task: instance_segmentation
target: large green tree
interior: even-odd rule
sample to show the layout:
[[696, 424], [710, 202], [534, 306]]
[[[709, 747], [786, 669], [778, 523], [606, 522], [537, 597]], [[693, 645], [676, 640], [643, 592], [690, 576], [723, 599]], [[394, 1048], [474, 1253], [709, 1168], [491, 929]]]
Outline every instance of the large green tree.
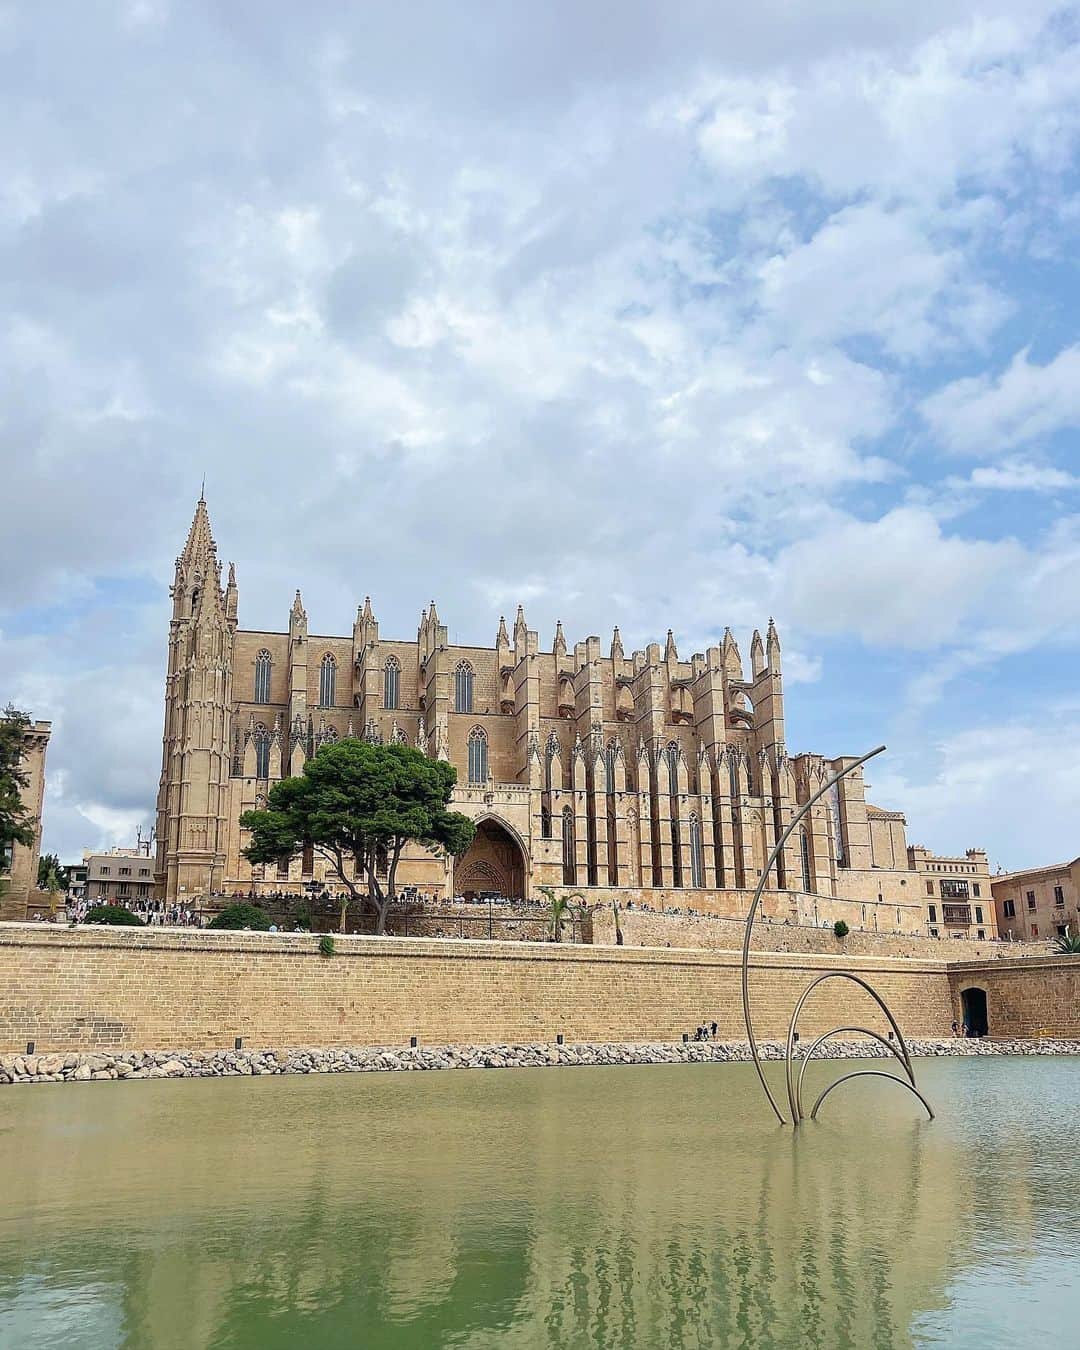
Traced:
[[[244, 854], [252, 863], [282, 862], [308, 844], [330, 864], [334, 877], [344, 885], [340, 925], [343, 932], [349, 900], [366, 903], [376, 918], [376, 932], [384, 933], [387, 913], [396, 896], [396, 873], [402, 851], [409, 842], [417, 842], [434, 851], [454, 855], [462, 854], [472, 841], [476, 828], [465, 815], [447, 810], [457, 773], [452, 766], [402, 744], [378, 745], [350, 738], [323, 746], [305, 765], [301, 776], [282, 779], [271, 788], [266, 810], [244, 812], [240, 824], [252, 834]], [[353, 859], [358, 877], [351, 875]]]
[[22, 766], [24, 735], [30, 725], [29, 718], [9, 704], [0, 715], [0, 871], [3, 867], [13, 844], [32, 845], [35, 835], [36, 820], [24, 805], [21, 795], [29, 780]]
[[39, 888], [52, 892], [66, 892], [69, 888], [69, 875], [67, 869], [61, 864], [57, 853], [43, 854], [39, 859], [38, 868], [37, 884]]

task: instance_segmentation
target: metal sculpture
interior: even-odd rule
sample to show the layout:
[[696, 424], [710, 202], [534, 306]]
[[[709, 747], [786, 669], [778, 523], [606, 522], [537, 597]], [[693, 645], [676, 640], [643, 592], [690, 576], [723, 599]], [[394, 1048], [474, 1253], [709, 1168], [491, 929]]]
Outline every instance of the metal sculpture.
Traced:
[[[790, 1022], [785, 1055], [788, 1101], [794, 1125], [805, 1119], [802, 1102], [802, 1084], [807, 1064], [822, 1044], [841, 1032], [859, 1032], [878, 1041], [899, 1060], [906, 1077], [880, 1070], [858, 1070], [844, 1075], [825, 1088], [810, 1111], [810, 1119], [816, 1119], [819, 1108], [832, 1090], [850, 1079], [865, 1076], [885, 1077], [911, 1091], [922, 1103], [932, 1120], [935, 1115], [926, 1099], [918, 1090], [909, 1052], [898, 1024], [886, 1003], [865, 979], [846, 971], [830, 971], [815, 978], [798, 999]], [[794, 1073], [794, 1048], [799, 1015], [811, 992], [829, 978], [849, 980], [864, 989], [878, 1004], [895, 1033], [900, 1048], [872, 1029], [854, 1025], [836, 1027], [818, 1037], [807, 1051], [796, 1080]], [[766, 1080], [753, 1030], [749, 998], [749, 955], [753, 924], [768, 875], [788, 839], [807, 812], [845, 775], [886, 749], [883, 745], [854, 760], [835, 774], [801, 806], [779, 838], [761, 874], [746, 920], [742, 957], [742, 996], [744, 1019], [753, 1060], [761, 1085], [780, 1124], [787, 1122]]]

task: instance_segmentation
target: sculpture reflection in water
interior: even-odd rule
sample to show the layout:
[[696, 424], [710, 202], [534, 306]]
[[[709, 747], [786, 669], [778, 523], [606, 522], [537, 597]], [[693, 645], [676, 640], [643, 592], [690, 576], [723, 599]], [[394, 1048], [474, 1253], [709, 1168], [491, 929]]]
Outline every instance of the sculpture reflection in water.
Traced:
[[[906, 1077], [876, 1069], [857, 1070], [843, 1075], [823, 1090], [810, 1110], [810, 1118], [815, 1119], [824, 1100], [836, 1087], [855, 1078], [871, 1076], [886, 1078], [906, 1088], [916, 1096], [933, 1120], [934, 1112], [917, 1086], [909, 1052], [898, 1024], [887, 1004], [866, 980], [849, 971], [825, 972], [814, 979], [799, 998], [791, 1017], [786, 1046], [786, 1079], [788, 1100], [793, 1125], [805, 1119], [802, 1095], [803, 1078], [807, 1064], [821, 1046], [840, 1033], [855, 1032], [875, 1039], [899, 1060]], [[837, 1026], [817, 1037], [807, 1051], [797, 1076], [794, 1071], [794, 1050], [800, 1014], [809, 996], [818, 985], [833, 979], [847, 980], [861, 987], [875, 1000], [895, 1033], [898, 1046], [869, 1028], [855, 1025]], [[752, 1056], [761, 1085], [780, 1124], [787, 1122], [770, 1088], [764, 1073], [752, 1025], [749, 997], [749, 955], [753, 924], [767, 877], [789, 837], [812, 806], [848, 773], [886, 749], [880, 746], [848, 764], [824, 783], [795, 814], [773, 849], [761, 874], [746, 920], [742, 957], [742, 998], [745, 1023]]]

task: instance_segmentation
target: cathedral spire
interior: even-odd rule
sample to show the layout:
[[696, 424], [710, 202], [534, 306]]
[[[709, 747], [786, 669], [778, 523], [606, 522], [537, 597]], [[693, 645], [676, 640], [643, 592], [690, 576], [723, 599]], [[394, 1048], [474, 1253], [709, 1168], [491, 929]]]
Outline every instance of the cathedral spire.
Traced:
[[225, 595], [225, 609], [226, 617], [234, 623], [237, 619], [238, 607], [238, 591], [234, 563], [230, 562], [229, 565], [227, 585]]
[[614, 628], [611, 645], [610, 656], [613, 661], [624, 659], [624, 653], [619, 628], [616, 624]]
[[505, 616], [500, 616], [499, 626], [496, 641], [496, 647], [509, 647], [509, 638], [505, 621]]
[[291, 610], [291, 614], [298, 617], [306, 618], [306, 613], [303, 606], [300, 589], [296, 589], [294, 601]]
[[518, 604], [514, 628], [514, 637], [515, 647], [524, 643], [527, 635], [527, 627], [522, 605]]
[[741, 657], [738, 646], [730, 628], [726, 626], [724, 634], [722, 652], [724, 669], [730, 679], [743, 680], [743, 674]]
[[207, 508], [204, 496], [200, 494], [184, 549], [178, 561], [186, 567], [190, 565], [204, 563], [212, 556], [216, 555], [216, 545], [213, 537]]
[[780, 652], [781, 652], [779, 637], [773, 620], [770, 616], [767, 632], [767, 654], [769, 670], [773, 674], [780, 674], [781, 668]]
[[371, 605], [370, 596], [365, 596], [361, 617], [364, 621], [371, 622], [374, 620], [374, 616]]
[[567, 649], [561, 620], [557, 620], [555, 635], [553, 645], [553, 652], [558, 657], [565, 657]]
[[673, 635], [673, 631], [669, 628], [667, 632], [665, 650], [665, 662], [670, 663], [678, 661], [678, 655], [675, 640]]
[[766, 664], [764, 647], [759, 630], [754, 629], [750, 650], [752, 675], [755, 679], [765, 670]]

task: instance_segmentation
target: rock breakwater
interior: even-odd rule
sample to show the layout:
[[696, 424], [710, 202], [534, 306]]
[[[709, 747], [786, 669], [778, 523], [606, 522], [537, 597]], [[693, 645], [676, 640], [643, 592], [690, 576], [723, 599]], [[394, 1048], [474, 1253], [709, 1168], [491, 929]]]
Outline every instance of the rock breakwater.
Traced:
[[[752, 1058], [746, 1042], [692, 1042], [688, 1043], [620, 1043], [465, 1045], [398, 1047], [254, 1049], [207, 1051], [49, 1053], [0, 1056], [0, 1084], [109, 1081], [287, 1074], [421, 1071], [704, 1063], [743, 1063]], [[1080, 1041], [1059, 1039], [1021, 1040], [975, 1040], [951, 1039], [909, 1041], [912, 1056], [925, 1057], [995, 1055], [1080, 1055]], [[885, 1048], [869, 1040], [836, 1041], [820, 1048], [815, 1059], [887, 1058]], [[785, 1052], [781, 1042], [762, 1042], [760, 1048], [764, 1060], [781, 1060]]]

